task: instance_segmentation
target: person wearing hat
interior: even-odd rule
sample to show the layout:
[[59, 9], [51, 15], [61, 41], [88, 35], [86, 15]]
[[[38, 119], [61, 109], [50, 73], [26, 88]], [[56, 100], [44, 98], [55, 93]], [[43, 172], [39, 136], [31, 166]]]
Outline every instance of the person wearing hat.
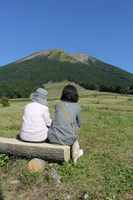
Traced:
[[47, 138], [48, 127], [51, 125], [51, 120], [49, 110], [50, 109], [46, 106], [48, 105], [47, 100], [48, 91], [42, 88], [38, 88], [35, 92], [30, 95], [30, 97], [33, 102], [28, 104], [25, 106], [23, 118], [21, 131], [20, 136], [21, 139], [25, 141], [32, 142], [41, 142], [46, 140]]

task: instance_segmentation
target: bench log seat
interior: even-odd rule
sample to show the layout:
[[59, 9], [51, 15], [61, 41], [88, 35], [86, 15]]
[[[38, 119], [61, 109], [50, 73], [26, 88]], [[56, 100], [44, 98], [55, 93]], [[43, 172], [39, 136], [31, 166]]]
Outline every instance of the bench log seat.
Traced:
[[69, 146], [55, 145], [47, 143], [37, 143], [25, 142], [19, 139], [11, 138], [0, 137], [0, 153], [3, 154], [19, 156], [24, 156], [30, 158], [40, 158], [48, 161], [61, 162], [68, 162], [70, 158], [70, 148]]

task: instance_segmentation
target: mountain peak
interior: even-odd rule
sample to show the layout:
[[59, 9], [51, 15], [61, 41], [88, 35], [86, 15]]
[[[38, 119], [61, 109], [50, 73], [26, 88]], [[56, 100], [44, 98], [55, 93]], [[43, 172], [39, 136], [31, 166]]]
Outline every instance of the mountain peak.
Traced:
[[96, 59], [86, 54], [80, 53], [82, 52], [78, 52], [75, 54], [73, 54], [74, 58], [75, 58], [81, 62], [83, 62], [87, 64], [89, 63], [89, 61], [95, 62], [96, 60]]
[[71, 54], [65, 51], [60, 49], [61, 48], [56, 48], [58, 49], [45, 50], [38, 52], [24, 58], [17, 61], [18, 62], [22, 62], [24, 61], [33, 59], [39, 56], [47, 57], [48, 59], [53, 60], [57, 60], [61, 62], [71, 62], [69, 63], [83, 62], [72, 55], [74, 54]]

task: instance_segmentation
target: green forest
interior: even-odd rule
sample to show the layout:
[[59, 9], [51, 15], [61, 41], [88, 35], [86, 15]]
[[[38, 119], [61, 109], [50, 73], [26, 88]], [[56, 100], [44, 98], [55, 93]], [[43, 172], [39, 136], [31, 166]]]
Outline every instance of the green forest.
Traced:
[[66, 80], [71, 81], [69, 82], [74, 82], [87, 89], [118, 93], [127, 94], [133, 94], [133, 74], [130, 73], [108, 64], [101, 61], [95, 59], [95, 62], [88, 60], [88, 65], [81, 62], [73, 63], [66, 61], [62, 62], [58, 60], [59, 55], [56, 55], [56, 59], [48, 59], [47, 56], [38, 56], [32, 59], [19, 62], [15, 62], [2, 67], [0, 67], [0, 96], [6, 96], [10, 98], [23, 98], [29, 97], [30, 93], [34, 91], [39, 87], [44, 87], [44, 84], [51, 82], [55, 83], [56, 82], [60, 82]]

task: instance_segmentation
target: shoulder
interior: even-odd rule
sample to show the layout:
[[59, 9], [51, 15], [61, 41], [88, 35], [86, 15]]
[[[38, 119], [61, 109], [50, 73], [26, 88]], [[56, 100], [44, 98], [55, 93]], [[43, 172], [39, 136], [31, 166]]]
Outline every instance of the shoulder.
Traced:
[[75, 107], [77, 109], [81, 109], [81, 108], [80, 104], [76, 103], [70, 103], [72, 107]]
[[72, 111], [78, 115], [81, 114], [81, 106], [77, 103], [69, 103], [71, 104], [70, 107]]
[[34, 106], [34, 102], [32, 102], [26, 105], [25, 104], [25, 108], [35, 107]]
[[[81, 110], [81, 106], [77, 103], [68, 102], [70, 103], [63, 101], [61, 101], [62, 106], [67, 107], [69, 107], [76, 110]], [[56, 109], [60, 108], [60, 105], [58, 101], [57, 105], [56, 103], [54, 107]]]
[[55, 104], [54, 107], [56, 109], [60, 107], [59, 102]]
[[36, 102], [32, 102], [28, 104], [24, 107], [27, 108], [34, 108], [41, 109], [48, 110], [50, 109], [46, 106]]
[[42, 105], [44, 110], [49, 111], [49, 110], [48, 106]]
[[81, 108], [80, 104], [76, 103], [78, 108], [81, 109]]
[[50, 110], [49, 109], [48, 106], [43, 105], [38, 103], [38, 109], [39, 109], [45, 112], [46, 110], [46, 112]]

